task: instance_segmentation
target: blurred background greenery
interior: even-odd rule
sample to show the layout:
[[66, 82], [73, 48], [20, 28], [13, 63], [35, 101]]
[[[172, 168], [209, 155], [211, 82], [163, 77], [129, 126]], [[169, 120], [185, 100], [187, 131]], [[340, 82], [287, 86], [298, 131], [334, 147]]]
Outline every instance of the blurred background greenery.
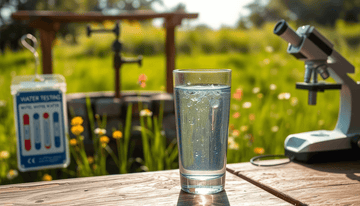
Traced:
[[[276, 21], [282, 18], [288, 20], [294, 29], [304, 24], [312, 24], [334, 44], [334, 48], [358, 69], [360, 65], [359, 55], [360, 33], [359, 17], [360, 1], [354, 0], [324, 0], [320, 1], [308, 0], [293, 1], [285, 0], [270, 0], [266, 1], [254, 0], [245, 7], [251, 12], [248, 16], [241, 16], [234, 27], [224, 26], [216, 30], [207, 25], [185, 26], [178, 29], [176, 33], [176, 69], [195, 68], [228, 68], [233, 70], [231, 113], [229, 133], [228, 163], [247, 161], [256, 154], [280, 154], [284, 153], [283, 142], [287, 135], [295, 133], [323, 129], [332, 130], [335, 126], [339, 107], [339, 94], [336, 90], [318, 94], [318, 104], [314, 106], [307, 106], [307, 92], [295, 89], [295, 83], [303, 81], [304, 64], [286, 53], [287, 43], [272, 33]], [[37, 32], [28, 28], [26, 24], [8, 19], [10, 13], [19, 10], [51, 10], [81, 12], [92, 11], [110, 12], [114, 14], [136, 9], [152, 9], [152, 3], [164, 4], [164, 1], [155, 0], [121, 1], [117, 0], [99, 1], [84, 0], [80, 1], [0, 0], [0, 72], [0, 184], [56, 179], [79, 176], [78, 170], [80, 166], [73, 162], [71, 167], [61, 170], [62, 175], [58, 175], [59, 170], [44, 170], [36, 172], [24, 173], [17, 172], [16, 153], [16, 138], [13, 115], [12, 98], [10, 94], [11, 79], [16, 76], [33, 74], [34, 60], [30, 52], [21, 48], [18, 39], [24, 34], [30, 32], [37, 36]], [[54, 73], [62, 74], [66, 79], [68, 93], [80, 92], [113, 91], [113, 74], [111, 45], [114, 39], [113, 34], [99, 34], [88, 38], [85, 34], [85, 24], [68, 24], [63, 25], [54, 43], [53, 52]], [[122, 90], [146, 90], [165, 91], [165, 56], [164, 52], [165, 32], [163, 28], [153, 26], [151, 21], [136, 22], [121, 21], [123, 52], [125, 56], [144, 55], [143, 67], [139, 68], [135, 65], [126, 65], [122, 69]], [[145, 89], [138, 85], [138, 77], [144, 73], [147, 77]], [[91, 25], [100, 28], [113, 28], [114, 21]], [[168, 11], [186, 11], [186, 4], [180, 4]], [[348, 75], [355, 79], [359, 79], [359, 69], [353, 74]], [[98, 173], [87, 172], [80, 176], [93, 175]], [[137, 161], [146, 166], [147, 162]]]

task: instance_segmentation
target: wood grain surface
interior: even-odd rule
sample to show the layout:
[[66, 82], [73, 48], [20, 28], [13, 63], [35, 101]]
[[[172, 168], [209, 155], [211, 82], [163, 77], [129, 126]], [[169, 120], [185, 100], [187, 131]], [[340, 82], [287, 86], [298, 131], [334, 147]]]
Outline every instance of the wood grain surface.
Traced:
[[[359, 160], [354, 162], [340, 162], [313, 164], [290, 163], [282, 166], [266, 167], [260, 167], [254, 166], [250, 163], [233, 164], [229, 164], [228, 168], [233, 169], [235, 174], [239, 174], [244, 176], [244, 179], [248, 178], [279, 191], [293, 198], [310, 205], [360, 205], [360, 164]], [[261, 161], [265, 164], [274, 164], [285, 160], [268, 160], [266, 161]]]
[[133, 20], [141, 20], [157, 18], [167, 18], [171, 17], [184, 18], [188, 18], [190, 19], [198, 17], [198, 13], [183, 13], [179, 12], [165, 13], [156, 13], [152, 11], [142, 10], [137, 11], [124, 13], [117, 15], [105, 15], [100, 12], [95, 12], [77, 13], [62, 11], [18, 11], [12, 14], [12, 18], [16, 20], [36, 20], [36, 18], [46, 18], [58, 22], [86, 22], [112, 20], [120, 20], [124, 19]]
[[134, 206], [143, 205], [290, 205], [290, 204], [234, 175], [227, 172], [226, 181], [226, 187], [225, 191], [214, 195], [193, 195], [180, 191], [179, 170], [170, 170], [168, 171], [138, 173], [119, 175], [112, 175], [96, 177], [78, 178], [45, 182], [28, 183], [0, 186], [0, 205], [102, 205], [130, 205]]

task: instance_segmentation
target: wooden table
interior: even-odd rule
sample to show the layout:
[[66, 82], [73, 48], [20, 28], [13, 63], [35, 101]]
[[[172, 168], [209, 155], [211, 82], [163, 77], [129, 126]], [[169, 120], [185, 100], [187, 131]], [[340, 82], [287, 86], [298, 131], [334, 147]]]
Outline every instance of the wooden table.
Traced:
[[[181, 191], [179, 180], [179, 170], [174, 170], [116, 175], [59, 180], [48, 182], [38, 182], [0, 186], [0, 205], [121, 205], [226, 205], [306, 205], [360, 205], [360, 162], [342, 162], [323, 164], [309, 165], [294, 163], [281, 166], [269, 167], [257, 167], [248, 163], [228, 164], [227, 169], [225, 191], [214, 195], [192, 195]], [[273, 163], [280, 160], [272, 160], [264, 163]]]

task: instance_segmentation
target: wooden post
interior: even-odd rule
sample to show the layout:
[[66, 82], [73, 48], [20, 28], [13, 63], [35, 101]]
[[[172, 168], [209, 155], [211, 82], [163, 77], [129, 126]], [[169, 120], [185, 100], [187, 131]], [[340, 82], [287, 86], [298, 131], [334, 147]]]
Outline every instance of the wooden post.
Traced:
[[173, 86], [173, 77], [172, 73], [175, 68], [175, 59], [176, 55], [175, 44], [175, 30], [176, 26], [181, 24], [182, 17], [171, 16], [165, 19], [166, 35], [166, 43], [165, 47], [166, 59], [166, 89], [167, 93], [171, 93], [172, 94], [174, 89]]
[[166, 30], [166, 75], [166, 89], [167, 93], [173, 93], [173, 79], [172, 72], [175, 68], [175, 27], [167, 27]]
[[53, 73], [52, 60], [52, 45], [53, 41], [55, 38], [55, 31], [51, 30], [46, 30], [42, 28], [39, 28], [40, 34], [41, 45], [42, 55], [42, 60], [43, 74], [51, 74]]

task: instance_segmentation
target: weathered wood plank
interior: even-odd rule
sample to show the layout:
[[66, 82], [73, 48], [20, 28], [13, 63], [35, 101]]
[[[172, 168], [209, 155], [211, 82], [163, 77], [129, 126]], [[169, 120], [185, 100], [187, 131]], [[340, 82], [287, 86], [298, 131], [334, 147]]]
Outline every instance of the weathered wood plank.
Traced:
[[290, 204], [258, 188], [230, 173], [227, 173], [226, 182], [226, 191], [215, 195], [194, 195], [181, 192], [178, 170], [118, 175], [111, 175], [98, 177], [78, 178], [45, 182], [28, 183], [0, 186], [0, 205], [37, 205], [41, 204], [52, 205], [130, 205], [134, 206], [141, 205], [290, 205]]
[[[291, 197], [309, 205], [360, 205], [360, 197], [359, 193], [360, 189], [360, 161], [355, 162], [344, 162], [313, 164], [290, 163], [282, 166], [266, 167], [258, 167], [254, 166], [250, 163], [232, 164], [227, 166], [235, 171], [235, 174], [240, 174], [253, 180], [282, 192]], [[285, 160], [269, 160], [267, 161], [261, 161], [267, 164], [272, 164]]]
[[39, 18], [44, 18], [59, 22], [86, 22], [112, 20], [120, 20], [124, 19], [133, 20], [141, 20], [157, 18], [166, 18], [170, 17], [187, 18], [191, 19], [199, 17], [197, 13], [182, 13], [178, 12], [166, 13], [156, 13], [151, 11], [143, 10], [125, 13], [117, 15], [105, 15], [100, 12], [89, 12], [80, 14], [71, 12], [61, 11], [25, 11], [21, 10], [23, 11], [18, 11], [12, 14], [12, 18], [16, 20], [33, 20]]

